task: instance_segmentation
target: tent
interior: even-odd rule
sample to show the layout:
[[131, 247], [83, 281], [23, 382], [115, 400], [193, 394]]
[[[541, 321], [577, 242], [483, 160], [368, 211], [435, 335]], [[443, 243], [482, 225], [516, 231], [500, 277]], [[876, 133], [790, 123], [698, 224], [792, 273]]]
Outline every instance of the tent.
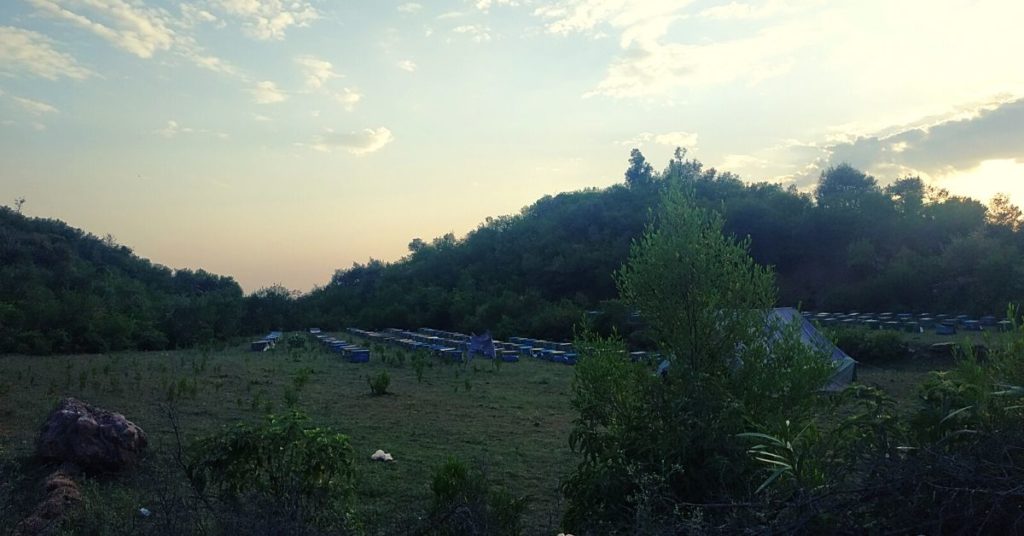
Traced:
[[835, 364], [835, 369], [825, 389], [829, 391], [841, 390], [855, 380], [856, 372], [856, 361], [836, 346], [813, 325], [810, 321], [805, 318], [795, 308], [775, 308], [769, 316], [769, 323], [782, 327], [798, 321], [800, 328], [800, 336], [805, 345], [818, 349], [826, 353]]

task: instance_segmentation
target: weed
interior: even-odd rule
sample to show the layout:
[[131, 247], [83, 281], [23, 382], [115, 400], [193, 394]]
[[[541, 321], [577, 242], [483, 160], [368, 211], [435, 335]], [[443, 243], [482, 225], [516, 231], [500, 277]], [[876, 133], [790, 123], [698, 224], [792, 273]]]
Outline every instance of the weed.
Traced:
[[367, 376], [367, 380], [372, 394], [378, 396], [387, 394], [387, 390], [390, 384], [390, 377], [385, 369], [377, 375], [373, 377]]

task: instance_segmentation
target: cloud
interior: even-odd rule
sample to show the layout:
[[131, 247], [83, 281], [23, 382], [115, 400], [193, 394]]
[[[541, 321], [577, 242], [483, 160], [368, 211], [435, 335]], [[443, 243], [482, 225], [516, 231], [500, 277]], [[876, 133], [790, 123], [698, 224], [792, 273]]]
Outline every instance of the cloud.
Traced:
[[397, 63], [398, 68], [408, 72], [412, 72], [416, 71], [417, 67], [416, 63], [410, 60], [406, 59], [407, 60], [402, 60]]
[[639, 147], [649, 142], [654, 144], [691, 149], [697, 146], [698, 134], [681, 131], [657, 133], [644, 132], [629, 140], [620, 141], [619, 144], [629, 147]]
[[192, 133], [194, 129], [180, 126], [175, 120], [168, 120], [165, 126], [159, 129], [154, 130], [153, 133], [158, 134], [166, 138], [171, 138], [182, 133]]
[[323, 134], [315, 137], [312, 146], [316, 150], [328, 152], [337, 149], [343, 149], [352, 154], [359, 156], [375, 152], [392, 142], [394, 138], [391, 131], [385, 127], [369, 128], [358, 132], [338, 133], [329, 130]]
[[360, 102], [362, 98], [362, 94], [356, 89], [345, 87], [341, 91], [334, 94], [335, 99], [339, 102], [342, 103], [346, 111], [352, 111], [356, 104]]
[[147, 7], [140, 2], [129, 2], [125, 0], [27, 0], [43, 14], [66, 22], [90, 32], [117, 47], [140, 58], [148, 59], [153, 57], [159, 52], [172, 51], [201, 68], [225, 74], [238, 74], [237, 69], [225, 60], [206, 53], [187, 31], [200, 22], [210, 22], [218, 20], [214, 15], [193, 5], [181, 4], [181, 17], [174, 17], [164, 9]]
[[164, 127], [151, 131], [168, 139], [178, 136], [180, 134], [202, 134], [211, 135], [221, 139], [227, 139], [228, 135], [225, 133], [212, 131], [205, 129], [196, 129], [180, 125], [176, 120], [168, 120]]
[[305, 27], [319, 18], [319, 13], [307, 0], [214, 0], [213, 4], [217, 9], [242, 21], [244, 31], [253, 38], [264, 40], [282, 40], [290, 27]]
[[334, 72], [331, 62], [311, 56], [300, 56], [294, 60], [301, 66], [304, 73], [307, 87], [311, 89], [319, 89], [329, 80], [333, 78], [338, 78], [341, 76]]
[[422, 9], [422, 5], [418, 3], [413, 2], [410, 2], [399, 5], [397, 8], [398, 11], [404, 13], [414, 13], [419, 11]]
[[507, 6], [514, 7], [521, 4], [516, 0], [471, 0], [474, 4], [476, 8], [483, 11], [487, 11], [491, 6]]
[[740, 2], [732, 1], [727, 4], [723, 4], [704, 9], [699, 14], [701, 17], [720, 20], [731, 20], [754, 19], [764, 18], [776, 15], [787, 10], [787, 4], [783, 2], [770, 0], [766, 2], [756, 3]]
[[57, 51], [53, 40], [37, 32], [9, 26], [0, 26], [0, 73], [11, 76], [26, 74], [53, 80], [63, 77], [75, 79], [84, 79], [95, 74], [82, 66], [70, 55]]
[[[170, 49], [175, 39], [174, 31], [170, 29], [171, 22], [168, 13], [162, 10], [149, 8], [119, 0], [28, 0], [35, 6], [48, 15], [65, 20], [88, 31], [141, 58], [151, 58], [155, 52]], [[77, 12], [70, 9], [77, 8]]]
[[[816, 170], [844, 162], [877, 176], [884, 181], [907, 175], [921, 175], [926, 178], [947, 176], [975, 169], [986, 161], [1009, 160], [1024, 164], [1024, 98], [980, 106], [972, 113], [965, 113], [961, 110], [955, 111], [951, 118], [893, 132], [889, 129], [882, 135], [860, 136], [825, 147], [823, 156], [810, 168]], [[816, 175], [809, 173], [800, 178], [800, 183], [811, 184], [817, 179]]]
[[182, 15], [182, 21], [189, 26], [194, 26], [203, 23], [213, 23], [218, 22], [218, 18], [208, 11], [194, 5], [185, 3], [181, 3], [179, 7]]
[[492, 39], [491, 30], [488, 26], [484, 25], [471, 24], [469, 25], [461, 25], [452, 29], [452, 32], [469, 36], [474, 42], [481, 43], [490, 41]]
[[268, 104], [281, 102], [287, 99], [287, 94], [277, 88], [276, 84], [271, 81], [261, 81], [256, 84], [256, 87], [251, 90], [252, 95], [255, 102], [261, 104]]
[[40, 115], [57, 113], [58, 109], [47, 103], [27, 98], [15, 96], [11, 96], [11, 99], [28, 112], [34, 115]]
[[[691, 1], [682, 0], [648, 0], [643, 2], [624, 0], [562, 0], [533, 10], [534, 15], [542, 19], [549, 33], [564, 35], [579, 33], [597, 37], [605, 35], [609, 31], [616, 33], [621, 53], [608, 66], [604, 79], [584, 96], [608, 96], [616, 98], [645, 98], [665, 95], [681, 88], [718, 85], [739, 81], [753, 84], [787, 73], [794, 64], [792, 54], [807, 45], [824, 32], [810, 22], [774, 24], [754, 31], [746, 29], [735, 37], [715, 40], [696, 40], [692, 43], [679, 42], [669, 31], [674, 24], [693, 17], [687, 10]], [[755, 14], [740, 4], [730, 4], [715, 11], [709, 11], [707, 16], [734, 17], [740, 13]]]

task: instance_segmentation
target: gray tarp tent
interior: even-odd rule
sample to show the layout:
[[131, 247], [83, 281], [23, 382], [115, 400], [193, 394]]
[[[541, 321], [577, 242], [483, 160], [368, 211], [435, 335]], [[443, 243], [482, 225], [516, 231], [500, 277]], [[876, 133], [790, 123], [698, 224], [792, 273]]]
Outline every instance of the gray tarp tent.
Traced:
[[854, 381], [856, 373], [856, 361], [836, 346], [814, 326], [811, 322], [806, 319], [795, 308], [777, 308], [772, 311], [769, 321], [777, 324], [781, 327], [797, 322], [800, 327], [800, 335], [804, 344], [818, 349], [826, 353], [835, 364], [835, 369], [825, 389], [831, 391], [842, 389]]

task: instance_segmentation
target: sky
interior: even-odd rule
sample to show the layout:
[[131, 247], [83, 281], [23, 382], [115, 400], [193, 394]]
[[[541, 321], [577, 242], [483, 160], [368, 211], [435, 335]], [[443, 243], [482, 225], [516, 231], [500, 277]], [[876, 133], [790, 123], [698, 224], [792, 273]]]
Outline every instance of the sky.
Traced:
[[999, 192], [1024, 205], [1024, 31], [1024, 2], [975, 0], [823, 1], [550, 0], [333, 1], [321, 0], [5, 0], [0, 3], [0, 205], [24, 198], [24, 214], [58, 219], [100, 236], [108, 234], [150, 260], [174, 268], [198, 268], [235, 277], [247, 292], [277, 283], [302, 292], [327, 283], [334, 271], [368, 259], [398, 260], [413, 238], [467, 233], [487, 217], [514, 213], [544, 195], [621, 182], [631, 148], [638, 147], [660, 169], [678, 145], [705, 164], [752, 182], [769, 181], [811, 189], [823, 168], [845, 161], [886, 182], [917, 174], [930, 184], [985, 201]]

